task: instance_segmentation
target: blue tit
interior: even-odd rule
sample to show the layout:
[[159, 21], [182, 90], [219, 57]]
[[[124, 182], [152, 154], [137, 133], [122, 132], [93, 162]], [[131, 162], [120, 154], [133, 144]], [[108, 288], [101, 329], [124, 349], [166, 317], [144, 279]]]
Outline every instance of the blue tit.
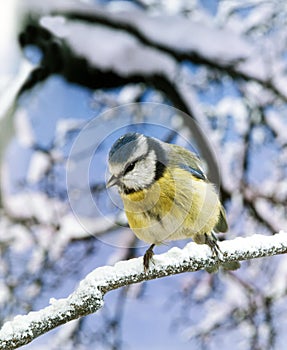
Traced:
[[159, 245], [167, 241], [191, 238], [196, 243], [209, 245], [214, 253], [218, 255], [219, 249], [214, 232], [226, 232], [228, 228], [224, 209], [213, 184], [209, 182], [202, 168], [200, 159], [193, 153], [180, 146], [163, 142], [155, 138], [149, 137], [139, 133], [127, 133], [119, 138], [113, 145], [109, 153], [109, 170], [112, 175], [107, 183], [107, 188], [116, 185], [122, 200], [129, 225], [137, 237], [150, 245], [144, 256], [144, 268], [146, 272], [153, 255], [153, 249], [155, 245]]

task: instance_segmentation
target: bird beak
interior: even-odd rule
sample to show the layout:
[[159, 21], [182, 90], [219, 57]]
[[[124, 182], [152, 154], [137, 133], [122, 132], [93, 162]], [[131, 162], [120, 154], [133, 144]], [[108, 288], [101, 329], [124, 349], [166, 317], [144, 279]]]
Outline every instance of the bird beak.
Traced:
[[113, 175], [112, 175], [107, 182], [106, 187], [107, 188], [109, 188], [118, 184], [119, 182], [119, 181], [118, 177], [117, 177]]

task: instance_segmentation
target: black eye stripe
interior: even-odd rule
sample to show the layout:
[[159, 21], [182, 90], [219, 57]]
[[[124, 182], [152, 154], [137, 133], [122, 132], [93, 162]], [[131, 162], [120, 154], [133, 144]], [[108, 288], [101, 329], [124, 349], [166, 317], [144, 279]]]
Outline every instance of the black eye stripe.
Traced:
[[147, 153], [137, 158], [133, 161], [129, 163], [128, 163], [123, 172], [123, 176], [124, 175], [129, 172], [133, 170], [135, 166], [135, 164], [143, 159], [145, 159], [148, 155], [149, 152], [147, 152]]
[[124, 171], [124, 175], [125, 174], [133, 170], [135, 166], [136, 162], [137, 161], [132, 161], [134, 162], [129, 163], [126, 167]]

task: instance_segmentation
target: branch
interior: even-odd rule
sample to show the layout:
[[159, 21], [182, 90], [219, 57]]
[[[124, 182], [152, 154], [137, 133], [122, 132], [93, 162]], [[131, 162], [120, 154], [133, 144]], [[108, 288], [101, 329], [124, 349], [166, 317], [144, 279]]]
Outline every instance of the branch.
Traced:
[[[286, 77], [281, 74], [270, 76], [270, 63], [267, 64], [262, 57], [259, 48], [252, 46], [251, 41], [231, 31], [227, 28], [218, 29], [214, 27], [209, 27], [201, 23], [197, 23], [185, 18], [169, 17], [167, 22], [165, 16], [157, 16], [153, 18], [142, 11], [132, 15], [124, 13], [112, 13], [104, 10], [103, 8], [80, 4], [69, 8], [65, 6], [61, 9], [57, 3], [58, 9], [50, 9], [51, 14], [61, 15], [67, 18], [93, 24], [97, 23], [117, 30], [121, 30], [131, 34], [147, 47], [156, 49], [160, 52], [165, 53], [179, 62], [190, 61], [196, 64], [200, 64], [228, 75], [236, 79], [240, 79], [257, 82], [265, 88], [271, 91], [278, 97], [284, 101], [287, 101], [287, 94], [284, 88], [286, 81]], [[202, 42], [202, 38], [208, 37], [210, 42], [214, 45], [201, 46], [198, 41], [197, 36], [193, 36], [187, 40], [186, 33], [200, 33], [200, 42]], [[173, 39], [168, 35], [162, 35], [166, 30], [166, 23], [176, 26], [177, 30]], [[278, 62], [272, 62], [273, 67], [281, 63], [278, 59]], [[223, 48], [221, 44], [223, 41], [229, 43]], [[233, 48], [230, 51], [230, 44]]]
[[[37, 337], [64, 323], [95, 312], [103, 306], [103, 298], [106, 293], [112, 290], [135, 283], [185, 272], [192, 272], [202, 269], [215, 267], [219, 264], [217, 258], [213, 256], [208, 246], [189, 243], [184, 249], [172, 248], [165, 254], [154, 256], [154, 264], [148, 273], [143, 273], [143, 267], [142, 258], [143, 257], [119, 262], [113, 266], [106, 266], [97, 268], [82, 280], [78, 288], [69, 296], [66, 299], [50, 300], [51, 305], [41, 310], [24, 315], [17, 316], [11, 321], [6, 322], [0, 331], [0, 349], [11, 350], [28, 343]], [[221, 261], [227, 263], [227, 262], [247, 260], [255, 258], [271, 256], [287, 252], [287, 233], [282, 231], [272, 236], [255, 235], [247, 238], [238, 238], [233, 240], [221, 242], [220, 247], [223, 253]]]

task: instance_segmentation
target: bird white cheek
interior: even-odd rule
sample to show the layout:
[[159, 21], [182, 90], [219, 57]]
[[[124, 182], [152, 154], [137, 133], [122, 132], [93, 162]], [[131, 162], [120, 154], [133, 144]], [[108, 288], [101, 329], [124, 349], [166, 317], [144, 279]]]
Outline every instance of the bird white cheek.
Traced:
[[134, 190], [139, 190], [145, 188], [149, 186], [153, 183], [154, 176], [154, 172], [148, 171], [148, 169], [146, 168], [138, 167], [138, 168], [134, 170], [131, 174], [126, 175], [124, 178], [124, 183], [126, 187], [136, 189]]
[[124, 176], [123, 181], [126, 187], [128, 188], [132, 188], [136, 190], [140, 190], [144, 188], [146, 188], [153, 184], [155, 175], [156, 165], [156, 161], [154, 152], [152, 150], [146, 158], [138, 162], [135, 167], [134, 170]]

